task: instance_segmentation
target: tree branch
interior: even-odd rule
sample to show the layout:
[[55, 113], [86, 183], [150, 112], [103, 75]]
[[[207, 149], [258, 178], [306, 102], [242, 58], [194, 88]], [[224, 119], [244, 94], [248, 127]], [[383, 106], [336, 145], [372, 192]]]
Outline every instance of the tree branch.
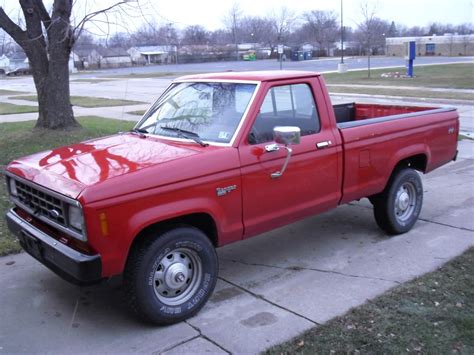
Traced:
[[36, 1], [35, 0], [34, 5], [40, 17], [44, 27], [45, 28], [47, 32], [49, 28], [51, 23], [51, 18], [49, 14], [44, 5], [43, 1]]
[[24, 31], [16, 24], [11, 20], [5, 12], [1, 6], [0, 9], [0, 28], [1, 28], [21, 46], [23, 47], [25, 41], [27, 40], [26, 31]]
[[20, 5], [22, 9], [24, 16], [26, 24], [26, 30], [27, 36], [29, 41], [33, 42], [34, 41], [38, 41], [43, 48], [46, 48], [46, 41], [43, 35], [41, 19], [38, 13], [36, 12], [34, 3], [36, 2], [32, 0], [20, 0]]
[[121, 1], [104, 9], [89, 13], [80, 21], [74, 29], [73, 31], [74, 37], [78, 38], [82, 32], [86, 23], [95, 17], [106, 12], [111, 10], [116, 7], [128, 3], [125, 1]]

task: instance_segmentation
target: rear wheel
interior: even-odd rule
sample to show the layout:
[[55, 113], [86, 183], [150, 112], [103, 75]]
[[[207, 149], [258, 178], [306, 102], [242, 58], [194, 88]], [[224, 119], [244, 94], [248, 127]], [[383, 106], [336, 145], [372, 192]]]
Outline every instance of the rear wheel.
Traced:
[[423, 198], [423, 191], [421, 179], [418, 173], [414, 170], [409, 168], [405, 168], [394, 173], [389, 182], [385, 190], [379, 195], [371, 199], [374, 205], [374, 217], [379, 227], [388, 233], [393, 235], [405, 233], [409, 231], [417, 221], [422, 206]]
[[191, 317], [199, 311], [211, 295], [216, 283], [218, 270], [217, 256], [214, 247], [203, 232], [193, 227], [178, 227], [160, 235], [150, 236], [142, 243], [134, 247], [128, 260], [124, 276], [124, 284], [127, 300], [132, 309], [139, 317], [160, 325], [172, 324]]

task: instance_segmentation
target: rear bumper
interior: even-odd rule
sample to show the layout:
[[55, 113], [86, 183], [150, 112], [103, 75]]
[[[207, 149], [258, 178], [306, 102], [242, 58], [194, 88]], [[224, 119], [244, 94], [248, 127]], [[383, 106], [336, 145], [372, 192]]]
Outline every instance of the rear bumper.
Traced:
[[93, 284], [101, 281], [102, 264], [100, 255], [85, 255], [59, 242], [34, 226], [29, 223], [18, 215], [14, 210], [9, 210], [6, 215], [7, 224], [10, 231], [17, 236], [23, 249], [32, 256], [64, 279], [75, 284], [82, 285]]

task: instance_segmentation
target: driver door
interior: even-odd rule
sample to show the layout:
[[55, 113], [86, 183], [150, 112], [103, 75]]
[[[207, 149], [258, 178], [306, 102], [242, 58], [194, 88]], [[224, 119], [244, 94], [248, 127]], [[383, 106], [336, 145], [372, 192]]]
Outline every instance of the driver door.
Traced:
[[[239, 148], [241, 162], [243, 205], [244, 238], [264, 232], [336, 206], [340, 197], [340, 181], [338, 167], [338, 155], [341, 149], [336, 146], [332, 130], [328, 127], [321, 126], [320, 119], [310, 83], [269, 87], [264, 100], [247, 139]], [[293, 152], [286, 170], [280, 178], [272, 178], [271, 174], [281, 169], [287, 156], [286, 148], [268, 152], [265, 147], [273, 143], [273, 130], [274, 126], [298, 126], [302, 132], [300, 144], [290, 146]], [[326, 142], [327, 146], [321, 145], [321, 142]]]

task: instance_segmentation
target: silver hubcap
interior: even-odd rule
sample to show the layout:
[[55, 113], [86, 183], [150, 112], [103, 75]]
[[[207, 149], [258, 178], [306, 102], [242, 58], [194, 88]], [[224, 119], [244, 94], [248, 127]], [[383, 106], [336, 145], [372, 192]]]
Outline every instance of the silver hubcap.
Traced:
[[412, 183], [406, 182], [401, 186], [397, 192], [395, 202], [395, 216], [399, 222], [403, 222], [409, 219], [413, 213], [415, 209], [416, 201], [416, 191], [415, 187]]
[[159, 262], [153, 278], [155, 294], [162, 303], [171, 306], [182, 304], [191, 298], [195, 293], [199, 287], [202, 277], [202, 265], [200, 257], [193, 250], [186, 248], [180, 248], [170, 252], [162, 258]]

